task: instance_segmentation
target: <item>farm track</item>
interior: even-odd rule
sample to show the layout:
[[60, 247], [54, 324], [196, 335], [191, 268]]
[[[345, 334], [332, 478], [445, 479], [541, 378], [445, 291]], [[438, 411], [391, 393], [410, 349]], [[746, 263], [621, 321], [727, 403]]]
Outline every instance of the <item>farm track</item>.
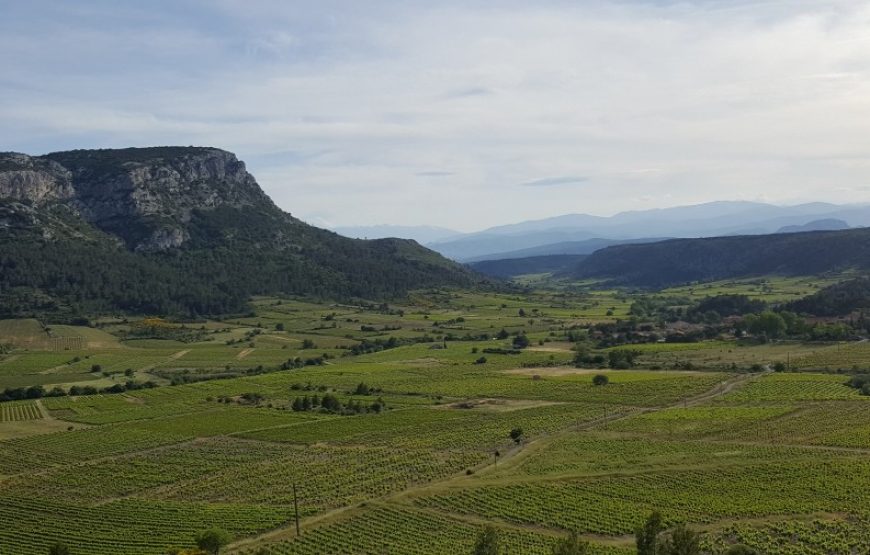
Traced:
[[[413, 486], [404, 490], [324, 512], [320, 514], [300, 520], [300, 531], [327, 524], [363, 512], [369, 508], [394, 504], [407, 507], [409, 499], [441, 490], [457, 488], [470, 485], [481, 476], [514, 468], [530, 457], [557, 441], [578, 431], [584, 431], [641, 414], [702, 404], [732, 392], [747, 383], [768, 374], [770, 369], [763, 372], [737, 375], [721, 382], [707, 392], [659, 407], [636, 408], [626, 413], [617, 413], [571, 426], [550, 434], [544, 435], [505, 451], [497, 462], [487, 462], [474, 469], [471, 476], [463, 472], [441, 480]], [[231, 554], [267, 542], [293, 539], [296, 535], [294, 522], [290, 521], [286, 525], [236, 541], [227, 546], [227, 552]], [[503, 527], [530, 530], [524, 526], [478, 517], [468, 517], [480, 524], [493, 524]], [[625, 537], [594, 537], [595, 541], [612, 545], [626, 545]], [[535, 531], [552, 533], [559, 532], [545, 527], [534, 527]], [[450, 517], [458, 518], [451, 512]]]

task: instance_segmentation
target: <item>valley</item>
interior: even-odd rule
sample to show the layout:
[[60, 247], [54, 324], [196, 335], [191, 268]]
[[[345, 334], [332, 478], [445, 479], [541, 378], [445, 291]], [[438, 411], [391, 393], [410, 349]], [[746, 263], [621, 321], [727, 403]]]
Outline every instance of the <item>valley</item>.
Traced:
[[[0, 391], [22, 390], [24, 398], [0, 402], [0, 510], [9, 524], [0, 533], [0, 553], [40, 554], [59, 541], [76, 553], [163, 553], [192, 547], [197, 534], [217, 526], [231, 541], [222, 552], [243, 554], [374, 553], [469, 553], [484, 526], [493, 526], [507, 552], [550, 553], [554, 541], [575, 530], [595, 553], [634, 553], [634, 531], [654, 509], [661, 512], [667, 527], [682, 521], [701, 534], [704, 551], [717, 554], [740, 542], [766, 553], [840, 553], [866, 549], [870, 398], [845, 382], [870, 362], [870, 343], [853, 339], [811, 340], [809, 333], [766, 341], [729, 335], [730, 323], [709, 339], [649, 340], [607, 327], [631, 321], [636, 329], [670, 330], [661, 313], [637, 314], [655, 298], [684, 298], [684, 310], [711, 298], [733, 295], [774, 303], [801, 298], [850, 277], [737, 280], [649, 294], [594, 288], [483, 292], [454, 289], [418, 290], [399, 302], [362, 304], [314, 302], [288, 297], [256, 297], [249, 315], [193, 321], [135, 317], [96, 317], [85, 325], [49, 325], [33, 318], [1, 321]], [[301, 536], [296, 535], [294, 501], [298, 507]], [[611, 352], [631, 352], [630, 363]]]

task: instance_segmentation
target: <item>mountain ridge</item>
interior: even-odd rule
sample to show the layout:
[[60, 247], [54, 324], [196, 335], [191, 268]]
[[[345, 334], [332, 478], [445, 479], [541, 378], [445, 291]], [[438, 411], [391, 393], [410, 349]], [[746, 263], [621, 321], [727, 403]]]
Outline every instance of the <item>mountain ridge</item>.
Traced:
[[351, 239], [309, 225], [278, 208], [233, 153], [209, 147], [153, 147], [147, 148], [67, 151], [36, 157], [15, 153], [0, 153], [0, 300], [5, 316], [57, 311], [70, 314], [88, 312], [174, 313], [196, 315], [244, 311], [247, 297], [260, 294], [310, 295], [325, 298], [389, 298], [420, 287], [451, 285], [468, 286], [482, 281], [478, 275], [409, 240], [385, 239], [370, 241]]
[[624, 285], [656, 288], [688, 283], [767, 275], [813, 275], [857, 269], [870, 270], [870, 227], [837, 231], [815, 231], [792, 233], [683, 239], [675, 239], [654, 243], [611, 246], [595, 252], [573, 268], [564, 272], [561, 276], [579, 279], [597, 279], [613, 285]]

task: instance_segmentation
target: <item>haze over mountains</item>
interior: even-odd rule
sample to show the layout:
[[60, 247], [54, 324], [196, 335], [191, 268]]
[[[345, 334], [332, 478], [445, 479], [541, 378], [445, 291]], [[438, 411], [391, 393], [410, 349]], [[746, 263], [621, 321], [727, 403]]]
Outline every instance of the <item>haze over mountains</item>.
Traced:
[[404, 237], [422, 239], [426, 246], [450, 258], [464, 262], [565, 254], [577, 255], [588, 254], [610, 245], [653, 241], [661, 239], [745, 235], [840, 229], [870, 225], [870, 205], [839, 205], [819, 202], [788, 206], [742, 201], [721, 201], [697, 205], [639, 211], [624, 212], [608, 217], [579, 214], [568, 214], [550, 218], [494, 227], [480, 231], [428, 242], [420, 235], [411, 236], [414, 230], [395, 228], [396, 232], [405, 232]]

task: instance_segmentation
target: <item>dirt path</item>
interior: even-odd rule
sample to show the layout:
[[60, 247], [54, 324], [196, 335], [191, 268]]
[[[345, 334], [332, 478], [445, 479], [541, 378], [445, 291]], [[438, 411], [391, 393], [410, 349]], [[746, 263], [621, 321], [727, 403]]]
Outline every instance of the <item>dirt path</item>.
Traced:
[[237, 360], [242, 360], [251, 354], [255, 349], [253, 348], [246, 348], [239, 352], [236, 356]]
[[[386, 504], [406, 504], [409, 499], [448, 488], [457, 488], [469, 485], [483, 476], [514, 468], [527, 459], [560, 439], [579, 431], [588, 430], [640, 414], [700, 404], [727, 394], [748, 382], [765, 375], [766, 371], [761, 373], [735, 375], [719, 383], [712, 389], [698, 395], [662, 407], [637, 408], [631, 411], [614, 413], [597, 419], [580, 423], [551, 434], [541, 436], [502, 453], [497, 463], [487, 462], [474, 469], [474, 474], [468, 475], [464, 472], [437, 481], [416, 485], [401, 491], [392, 493], [355, 504], [327, 511], [318, 515], [299, 520], [302, 531], [361, 512], [370, 507]], [[255, 547], [263, 543], [295, 538], [295, 523], [291, 521], [284, 525], [260, 534], [242, 539], [230, 544], [227, 549], [228, 554], [237, 553], [239, 549]], [[508, 526], [518, 528], [521, 526], [477, 517], [467, 517], [483, 524], [489, 523], [504, 527]], [[597, 541], [614, 545], [625, 545], [626, 538], [617, 537], [613, 538], [596, 538]]]

